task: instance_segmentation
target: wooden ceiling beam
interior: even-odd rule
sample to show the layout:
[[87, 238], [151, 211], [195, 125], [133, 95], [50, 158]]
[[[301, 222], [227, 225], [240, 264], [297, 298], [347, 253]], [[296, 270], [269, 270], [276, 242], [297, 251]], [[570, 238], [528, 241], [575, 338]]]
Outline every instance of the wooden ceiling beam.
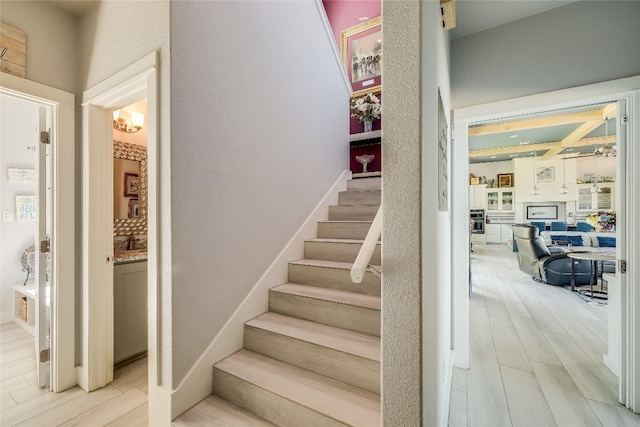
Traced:
[[601, 118], [600, 120], [596, 120], [585, 122], [570, 134], [562, 140], [559, 146], [551, 149], [544, 154], [541, 158], [541, 160], [548, 160], [552, 158], [558, 154], [566, 148], [574, 145], [585, 136], [604, 124], [604, 122]]
[[542, 117], [502, 123], [486, 125], [482, 125], [469, 128], [469, 137], [495, 134], [499, 133], [516, 132], [522, 130], [533, 129], [554, 126], [578, 123], [583, 123], [587, 121], [598, 120], [602, 120], [602, 110], [598, 109], [583, 112], [571, 113], [554, 116]]
[[[503, 147], [470, 151], [469, 156], [470, 158], [498, 155], [511, 154], [536, 151], [550, 150], [561, 146], [562, 141], [546, 143]], [[607, 137], [603, 136], [598, 137], [586, 138], [581, 139], [572, 144], [572, 147], [593, 146], [608, 144], [615, 144], [617, 140], [615, 135], [611, 135]]]

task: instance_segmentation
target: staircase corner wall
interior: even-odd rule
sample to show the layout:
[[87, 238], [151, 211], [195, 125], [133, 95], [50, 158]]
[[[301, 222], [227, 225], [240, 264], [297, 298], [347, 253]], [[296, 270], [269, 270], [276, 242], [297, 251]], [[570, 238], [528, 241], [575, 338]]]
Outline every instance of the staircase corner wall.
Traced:
[[172, 393], [172, 420], [212, 393], [212, 373], [213, 365], [226, 357], [242, 348], [244, 323], [268, 310], [268, 294], [271, 287], [287, 281], [289, 261], [302, 258], [304, 250], [304, 240], [316, 236], [317, 221], [327, 220], [329, 205], [337, 205], [339, 192], [347, 190], [347, 182], [351, 177], [351, 171], [345, 170], [337, 179], [282, 250], [273, 261], [236, 310], [189, 371], [185, 377]]

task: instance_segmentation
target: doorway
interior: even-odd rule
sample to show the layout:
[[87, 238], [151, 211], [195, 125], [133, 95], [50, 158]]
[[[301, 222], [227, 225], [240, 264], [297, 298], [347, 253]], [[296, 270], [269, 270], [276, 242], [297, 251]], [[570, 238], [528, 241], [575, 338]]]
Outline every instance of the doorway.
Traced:
[[[453, 191], [466, 198], [466, 203], [460, 205], [469, 207], [468, 130], [471, 124], [508, 117], [540, 113], [545, 111], [576, 107], [587, 104], [595, 104], [612, 101], [618, 103], [618, 116], [622, 118], [618, 125], [619, 147], [617, 192], [622, 195], [618, 206], [621, 220], [618, 225], [619, 240], [618, 259], [628, 260], [637, 258], [638, 251], [637, 240], [625, 237], [636, 233], [634, 224], [637, 215], [631, 207], [640, 190], [628, 176], [629, 166], [638, 161], [638, 152], [632, 148], [634, 140], [638, 139], [638, 128], [627, 125], [625, 117], [632, 117], [631, 111], [637, 103], [638, 93], [631, 92], [638, 84], [638, 77], [595, 85], [494, 103], [482, 106], [463, 108], [455, 111], [455, 136], [456, 144], [454, 165], [459, 166], [456, 175], [460, 177], [453, 185]], [[626, 348], [627, 354], [623, 356], [620, 380], [619, 399], [626, 406], [636, 412], [640, 407], [639, 395], [640, 387], [634, 356], [638, 346], [637, 340], [631, 330], [635, 331], [635, 314], [640, 307], [637, 293], [629, 287], [637, 273], [628, 271], [621, 275], [621, 284], [627, 302], [620, 313], [623, 330], [623, 353]], [[466, 293], [468, 288], [459, 284], [465, 283], [463, 276], [465, 269], [454, 266], [455, 301], [454, 306], [455, 343], [454, 362], [458, 367], [469, 368], [469, 300]], [[457, 227], [453, 227], [454, 254], [453, 259], [463, 260], [468, 249], [468, 234], [461, 234], [464, 229], [461, 218], [468, 222], [468, 209], [455, 215], [454, 221], [460, 221]]]
[[[37, 162], [42, 163], [43, 168], [40, 174], [41, 179], [33, 178], [31, 194], [37, 198], [35, 205], [41, 213], [37, 223], [42, 226], [40, 233], [50, 238], [34, 238], [33, 258], [38, 260], [30, 263], [28, 253], [26, 257], [27, 271], [32, 263], [39, 275], [39, 289], [31, 294], [24, 292], [26, 317], [35, 318], [34, 332], [38, 337], [37, 345], [40, 375], [39, 384], [57, 392], [68, 389], [77, 383], [74, 348], [76, 324], [75, 319], [75, 196], [74, 95], [69, 93], [7, 74], [3, 74], [0, 96], [4, 99], [19, 102], [36, 112], [32, 118], [46, 134], [32, 138], [23, 147], [39, 154]], [[28, 197], [19, 203], [27, 202], [23, 210], [12, 215], [3, 211], [3, 220], [18, 219], [15, 215], [22, 217], [32, 212], [35, 221], [36, 211], [29, 210]], [[29, 179], [29, 169], [16, 164], [12, 169], [17, 169], [21, 178]], [[47, 181], [42, 174], [46, 163], [50, 166]], [[28, 313], [29, 308], [37, 309], [38, 313]], [[33, 298], [32, 306], [28, 303], [30, 294]], [[45, 240], [45, 247], [40, 247], [41, 240]], [[48, 282], [50, 286], [48, 296], [46, 288]], [[22, 141], [13, 141], [19, 146]], [[48, 248], [49, 258], [45, 253]]]

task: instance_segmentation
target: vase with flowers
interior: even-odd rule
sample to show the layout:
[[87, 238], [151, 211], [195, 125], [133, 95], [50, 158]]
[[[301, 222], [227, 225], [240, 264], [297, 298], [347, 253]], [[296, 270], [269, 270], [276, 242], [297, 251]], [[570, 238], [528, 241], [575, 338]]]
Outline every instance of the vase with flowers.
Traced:
[[358, 98], [352, 98], [350, 103], [351, 109], [356, 111], [350, 116], [364, 123], [364, 132], [370, 132], [372, 129], [372, 124], [374, 119], [379, 119], [381, 116], [381, 106], [379, 98], [370, 93]]
[[594, 227], [596, 231], [614, 231], [616, 224], [616, 215], [615, 211], [599, 211], [586, 216], [585, 221]]

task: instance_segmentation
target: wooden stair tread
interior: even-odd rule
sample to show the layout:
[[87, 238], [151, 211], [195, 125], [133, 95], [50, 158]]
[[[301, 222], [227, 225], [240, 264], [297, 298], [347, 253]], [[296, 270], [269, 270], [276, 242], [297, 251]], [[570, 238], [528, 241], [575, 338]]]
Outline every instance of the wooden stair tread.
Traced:
[[353, 292], [343, 291], [327, 288], [291, 283], [284, 283], [271, 289], [272, 291], [284, 293], [342, 304], [372, 309], [377, 310], [381, 310], [381, 300], [380, 296], [371, 295]]
[[247, 350], [242, 349], [217, 364], [216, 368], [259, 387], [277, 394], [284, 398], [351, 426], [375, 426], [380, 425], [380, 397], [376, 395], [294, 366]]
[[380, 363], [380, 337], [351, 331], [327, 325], [271, 312], [267, 312], [247, 322], [246, 326], [260, 329], [342, 352]]
[[274, 425], [266, 421], [261, 419], [229, 402], [214, 395], [210, 395], [195, 406], [176, 419], [172, 424], [173, 427], [193, 426], [224, 427], [274, 427]]
[[[309, 242], [332, 243], [357, 244], [363, 244], [364, 240], [362, 239], [351, 239], [329, 238], [310, 238], [312, 239], [307, 239], [304, 241]], [[380, 244], [380, 240], [378, 240], [378, 244]]]
[[[353, 263], [335, 261], [319, 260], [302, 258], [304, 259], [294, 260], [296, 261], [290, 261], [289, 264], [298, 265], [302, 265], [320, 267], [337, 269], [344, 270], [349, 270], [353, 267]], [[374, 265], [375, 270], [381, 271], [381, 266]]]

